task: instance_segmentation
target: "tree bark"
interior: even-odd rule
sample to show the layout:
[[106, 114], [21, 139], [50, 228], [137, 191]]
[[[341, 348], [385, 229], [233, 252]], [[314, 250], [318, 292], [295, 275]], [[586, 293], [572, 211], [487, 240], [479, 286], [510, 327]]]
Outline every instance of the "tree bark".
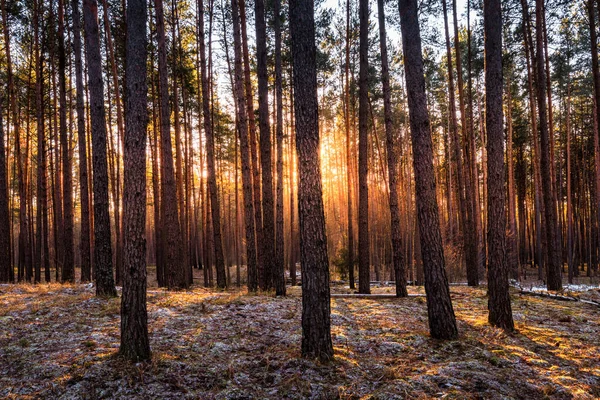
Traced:
[[333, 357], [333, 349], [330, 332], [330, 305], [329, 272], [319, 153], [319, 138], [316, 57], [314, 13], [314, 0], [291, 0], [289, 9], [295, 100], [295, 122], [298, 157], [302, 161], [299, 165], [299, 194], [300, 250], [302, 273], [302, 330], [302, 356], [308, 358], [316, 358], [322, 361], [330, 361]]
[[505, 175], [504, 162], [503, 95], [502, 46], [502, 17], [500, 0], [484, 0], [485, 60], [486, 120], [487, 143], [488, 193], [488, 210], [487, 214], [488, 222], [488, 298], [489, 323], [509, 331], [514, 330], [508, 283], [508, 267], [505, 256], [506, 236], [506, 212], [504, 179]]
[[126, 126], [124, 146], [124, 197], [123, 201], [124, 213], [124, 249], [123, 292], [121, 302], [121, 340], [119, 353], [128, 359], [137, 362], [151, 358], [148, 334], [146, 299], [146, 240], [145, 236], [146, 222], [146, 149], [148, 120], [147, 97], [147, 37], [146, 30], [147, 0], [127, 0], [126, 69]]
[[[592, 69], [594, 84], [594, 94], [596, 106], [596, 120], [600, 122], [600, 74], [598, 62], [598, 51], [595, 12], [594, 9], [594, 0], [588, 0], [588, 14], [590, 29], [592, 60]], [[596, 128], [594, 132], [595, 164], [594, 176], [595, 180], [596, 202], [595, 206], [596, 216], [595, 224], [599, 230], [600, 226], [600, 150], [600, 129]], [[600, 251], [600, 243], [597, 242], [593, 244], [594, 253], [596, 248]], [[596, 236], [600, 238], [600, 234]]]
[[359, 293], [364, 294], [370, 294], [370, 255], [369, 232], [368, 157], [368, 51], [369, 10], [368, 0], [359, 0], [359, 7], [360, 32], [359, 51], [359, 169], [359, 224], [358, 229]]
[[424, 271], [425, 284], [430, 332], [432, 337], [440, 339], [455, 339], [458, 333], [445, 270], [445, 264], [436, 195], [436, 185], [433, 164], [432, 142], [426, 96], [420, 33], [417, 10], [417, 0], [399, 0], [406, 86], [407, 90], [413, 154], [413, 160], [416, 188], [415, 188], [421, 252]]
[[110, 225], [108, 185], [107, 148], [107, 136], [104, 103], [104, 88], [102, 76], [102, 70], [98, 29], [98, 17], [97, 0], [84, 0], [83, 5], [87, 62], [88, 70], [88, 84], [90, 95], [90, 110], [93, 152], [93, 184], [94, 206], [94, 262], [96, 285], [96, 292], [98, 296], [112, 297], [117, 295], [114, 282], [112, 262], [111, 231]]

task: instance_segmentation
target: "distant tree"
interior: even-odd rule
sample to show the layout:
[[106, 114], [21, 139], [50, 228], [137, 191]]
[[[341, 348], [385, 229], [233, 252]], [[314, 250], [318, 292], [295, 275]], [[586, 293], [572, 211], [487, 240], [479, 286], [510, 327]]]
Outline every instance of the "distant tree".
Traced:
[[64, 0], [59, 0], [58, 9], [58, 64], [59, 86], [59, 98], [60, 110], [59, 115], [60, 123], [59, 123], [62, 169], [63, 227], [62, 243], [63, 251], [63, 260], [60, 260], [62, 267], [62, 274], [61, 278], [63, 282], [75, 282], [74, 263], [74, 243], [73, 190], [71, 160], [70, 149], [70, 139], [67, 126], [66, 73], [65, 34], [65, 29]]
[[539, 124], [541, 151], [541, 166], [542, 184], [546, 229], [547, 253], [548, 260], [547, 269], [547, 286], [549, 290], [562, 290], [562, 285], [560, 251], [559, 245], [557, 239], [557, 230], [556, 205], [554, 201], [553, 186], [551, 178], [551, 166], [550, 143], [547, 111], [546, 74], [544, 55], [544, 45], [542, 25], [545, 19], [544, 4], [544, 0], [536, 0], [536, 86], [538, 105]]
[[169, 103], [167, 55], [163, 4], [163, 0], [155, 0], [156, 24], [158, 47], [159, 100], [160, 116], [160, 145], [161, 175], [161, 224], [163, 231], [162, 236], [164, 249], [164, 264], [167, 286], [171, 289], [187, 288], [189, 284], [188, 279], [187, 268], [183, 263], [181, 242], [182, 237], [178, 211], [177, 191], [173, 161], [173, 153], [170, 126], [171, 111]]
[[244, 210], [245, 231], [246, 241], [246, 253], [248, 277], [248, 291], [253, 292], [258, 290], [257, 240], [255, 233], [255, 219], [253, 181], [249, 139], [246, 97], [244, 90], [244, 76], [242, 70], [242, 42], [240, 28], [240, 21], [238, 1], [232, 0], [232, 11], [234, 46], [234, 94], [236, 99], [237, 109], [237, 128], [240, 145]]
[[276, 125], [277, 159], [276, 170], [277, 175], [276, 194], [276, 229], [274, 274], [274, 284], [277, 295], [286, 295], [286, 288], [284, 264], [284, 208], [283, 197], [284, 193], [283, 186], [283, 115], [283, 88], [282, 65], [281, 8], [281, 0], [275, 0], [274, 9], [275, 51], [275, 57]]
[[315, 358], [325, 361], [333, 359], [333, 348], [330, 331], [330, 307], [329, 266], [328, 262], [319, 150], [319, 129], [317, 87], [314, 6], [313, 0], [291, 0], [289, 9], [295, 105], [295, 123], [297, 151], [300, 162], [298, 166], [299, 180], [298, 196], [299, 202], [300, 242], [300, 259], [302, 270], [302, 356], [309, 358]]
[[406, 270], [402, 246], [402, 242], [400, 218], [400, 212], [398, 202], [397, 146], [395, 144], [395, 140], [398, 135], [394, 135], [391, 100], [390, 85], [385, 22], [384, 0], [378, 0], [378, 13], [382, 70], [381, 77], [383, 89], [384, 103], [384, 112], [389, 183], [389, 203], [391, 219], [392, 259], [394, 269], [396, 285], [396, 294], [399, 298], [408, 296], [406, 285]]
[[202, 0], [200, 2], [199, 9], [201, 13], [199, 21], [200, 61], [200, 66], [202, 86], [202, 103], [204, 128], [206, 139], [206, 152], [208, 171], [208, 185], [210, 200], [213, 229], [213, 234], [217, 280], [217, 286], [224, 289], [227, 285], [225, 271], [222, 240], [221, 237], [221, 219], [215, 163], [215, 149], [209, 100], [209, 80], [207, 72], [204, 31], [203, 8]]
[[93, 184], [94, 206], [94, 267], [97, 295], [102, 296], [112, 297], [117, 295], [113, 274], [112, 261], [111, 232], [109, 210], [107, 154], [107, 137], [104, 101], [104, 89], [101, 60], [99, 35], [98, 30], [98, 5], [96, 0], [83, 0], [83, 7], [87, 63], [88, 69], [88, 83], [90, 102], [90, 114], [93, 150]]
[[77, 125], [78, 141], [79, 163], [80, 201], [81, 216], [80, 221], [81, 226], [80, 231], [80, 248], [81, 282], [87, 282], [92, 279], [91, 270], [91, 259], [90, 210], [89, 187], [87, 151], [87, 142], [86, 138], [87, 134], [85, 127], [85, 113], [83, 75], [81, 40], [81, 29], [80, 4], [79, 0], [72, 0], [71, 4], [72, 18], [73, 44], [75, 75], [76, 97]]
[[10, 239], [11, 235], [11, 223], [9, 213], [8, 184], [7, 175], [6, 150], [4, 128], [2, 104], [3, 99], [0, 99], [0, 282], [5, 283], [12, 281], [10, 272], [12, 268], [11, 257]]
[[433, 164], [433, 155], [429, 116], [426, 97], [420, 32], [417, 9], [417, 0], [399, 0], [405, 74], [411, 132], [416, 190], [416, 200], [421, 252], [424, 269], [429, 325], [432, 337], [440, 339], [455, 339], [458, 333], [445, 270], [445, 263], [436, 195], [436, 185]]

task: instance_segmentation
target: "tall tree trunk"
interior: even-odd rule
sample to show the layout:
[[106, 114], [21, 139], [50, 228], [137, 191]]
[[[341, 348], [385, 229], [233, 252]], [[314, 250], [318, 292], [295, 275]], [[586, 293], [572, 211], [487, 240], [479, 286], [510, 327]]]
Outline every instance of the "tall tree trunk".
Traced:
[[75, 278], [74, 269], [74, 242], [73, 231], [74, 227], [73, 216], [72, 170], [71, 168], [70, 145], [69, 135], [67, 129], [66, 77], [65, 66], [66, 66], [65, 45], [64, 8], [64, 0], [59, 0], [58, 15], [58, 64], [59, 68], [58, 72], [59, 76], [60, 130], [60, 140], [62, 155], [62, 177], [63, 182], [62, 186], [63, 194], [63, 248], [64, 250], [62, 263], [62, 276], [61, 278], [63, 282], [74, 282]]
[[488, 222], [488, 297], [489, 323], [509, 331], [514, 330], [508, 283], [508, 268], [505, 255], [506, 229], [506, 213], [504, 179], [505, 175], [504, 164], [503, 94], [502, 47], [502, 17], [500, 0], [484, 0], [485, 62], [486, 118], [488, 172], [488, 210], [487, 214]]
[[[464, 210], [465, 212], [463, 230], [463, 239], [467, 274], [467, 278], [469, 286], [478, 286], [479, 282], [478, 270], [479, 268], [479, 258], [480, 248], [478, 238], [479, 234], [475, 218], [479, 218], [474, 197], [475, 193], [474, 187], [476, 183], [474, 173], [473, 175], [475, 158], [470, 144], [472, 132], [467, 122], [467, 116], [465, 102], [462, 63], [459, 37], [458, 20], [456, 0], [452, 0], [453, 11], [454, 39], [454, 47], [456, 56], [457, 80], [461, 125], [462, 140], [463, 144], [465, 163], [464, 167], [460, 166], [459, 169], [463, 176], [464, 190]], [[461, 164], [461, 158], [457, 160]]]
[[546, 264], [543, 254], [543, 246], [545, 239], [543, 232], [546, 225], [542, 223], [543, 213], [543, 208], [541, 187], [540, 156], [540, 152], [538, 136], [538, 125], [536, 113], [536, 105], [533, 81], [536, 69], [535, 63], [531, 61], [534, 59], [533, 40], [532, 39], [528, 5], [526, 0], [521, 0], [523, 19], [523, 34], [527, 68], [528, 82], [529, 105], [531, 120], [531, 130], [533, 138], [533, 146], [534, 150], [533, 155], [534, 194], [535, 230], [535, 259], [538, 265], [538, 278], [543, 280], [543, 268]]
[[445, 264], [436, 195], [436, 185], [433, 164], [432, 140], [425, 88], [420, 32], [417, 10], [417, 0], [400, 0], [399, 4], [403, 45], [405, 74], [412, 140], [413, 160], [416, 188], [416, 198], [421, 250], [427, 299], [429, 326], [432, 337], [442, 339], [455, 339], [458, 333], [445, 270]]
[[[43, 107], [44, 103], [43, 92], [43, 68], [44, 62], [43, 55], [44, 51], [43, 47], [44, 39], [39, 37], [44, 35], [44, 30], [40, 19], [43, 18], [43, 3], [39, 0], [35, 5], [34, 28], [34, 48], [36, 68], [36, 82], [35, 86], [37, 138], [37, 180], [36, 201], [37, 205], [36, 210], [36, 228], [34, 274], [34, 283], [41, 283], [41, 268], [45, 259], [49, 255], [43, 253], [44, 248], [43, 244], [46, 239], [43, 234], [43, 210], [47, 205], [47, 199], [45, 181], [46, 172], [45, 161], [45, 153], [46, 149], [45, 140], [44, 117]], [[32, 278], [29, 274], [28, 281]]]
[[345, 122], [346, 150], [347, 188], [347, 218], [348, 222], [347, 245], [347, 265], [349, 276], [349, 286], [351, 290], [355, 288], [354, 254], [353, 203], [352, 189], [354, 183], [352, 180], [352, 170], [353, 166], [351, 150], [350, 109], [350, 83], [349, 79], [350, 59], [350, 0], [346, 0], [346, 31], [345, 54], [345, 81], [344, 96], [345, 110], [344, 114]]
[[400, 212], [398, 204], [397, 149], [395, 144], [393, 127], [389, 72], [387, 50], [385, 21], [384, 0], [378, 0], [378, 11], [381, 55], [382, 71], [381, 75], [384, 99], [384, 111], [389, 184], [389, 202], [391, 222], [392, 261], [395, 274], [396, 288], [396, 294], [399, 298], [408, 296], [406, 285], [406, 271], [402, 248], [402, 241], [400, 219]]
[[214, 137], [211, 122], [211, 115], [209, 105], [209, 79], [206, 68], [206, 59], [204, 33], [204, 24], [203, 1], [200, 0], [198, 7], [200, 13], [198, 24], [200, 39], [200, 54], [202, 89], [202, 100], [204, 129], [206, 137], [207, 162], [208, 172], [208, 183], [210, 199], [212, 217], [217, 284], [218, 288], [225, 288], [227, 285], [225, 271], [221, 232], [221, 224], [220, 207], [217, 183], [215, 163], [215, 152]]
[[467, 215], [467, 202], [465, 196], [465, 177], [458, 133], [454, 78], [449, 30], [448, 26], [447, 9], [446, 0], [443, 0], [444, 25], [445, 29], [446, 44], [449, 102], [449, 124], [451, 153], [456, 172], [459, 210], [459, 219], [462, 232], [463, 251], [469, 260], [467, 264], [467, 275], [469, 286], [475, 286], [478, 284], [477, 269], [473, 270], [473, 266], [477, 264], [472, 259], [472, 249], [474, 244]]
[[506, 259], [508, 271], [512, 274], [512, 279], [519, 280], [519, 264], [518, 257], [517, 234], [516, 212], [515, 193], [514, 159], [513, 144], [512, 91], [511, 83], [512, 71], [512, 65], [508, 70], [506, 78], [507, 134], [506, 141], [507, 145], [506, 154], [508, 174], [507, 185], [508, 205], [508, 230]]
[[90, 95], [90, 110], [93, 150], [93, 184], [94, 206], [94, 262], [96, 285], [96, 292], [98, 296], [112, 297], [117, 295], [113, 275], [110, 219], [109, 210], [107, 151], [107, 136], [104, 103], [104, 88], [102, 76], [102, 70], [98, 29], [98, 17], [97, 0], [84, 0], [83, 5], [87, 62], [88, 70], [88, 84]]
[[255, 292], [258, 288], [258, 282], [257, 249], [255, 231], [255, 214], [253, 196], [253, 190], [252, 169], [248, 136], [246, 96], [244, 92], [244, 78], [242, 68], [242, 42], [241, 37], [238, 0], [232, 0], [232, 11], [234, 46], [235, 97], [236, 97], [238, 115], [237, 122], [237, 129], [240, 142], [240, 148], [242, 171], [242, 179], [244, 210], [246, 245], [246, 250], [248, 281], [248, 291]]
[[[108, 12], [108, 7], [107, 0], [102, 0], [103, 8], [103, 18], [107, 49], [110, 63], [111, 75], [115, 93], [115, 100], [117, 119], [118, 138], [117, 143], [123, 142], [124, 134], [122, 104], [115, 54]], [[116, 179], [113, 179], [114, 190], [114, 212], [116, 240], [115, 270], [116, 280], [117, 284], [121, 284], [122, 278], [123, 256], [123, 251], [122, 224], [120, 212], [121, 202], [120, 189], [121, 185], [120, 180], [120, 168], [119, 157], [115, 157], [116, 161]], [[119, 151], [115, 149], [117, 154]]]
[[126, 67], [126, 126], [124, 152], [124, 232], [128, 232], [124, 239], [123, 295], [121, 301], [121, 340], [119, 353], [134, 362], [149, 359], [151, 355], [148, 334], [146, 299], [146, 241], [145, 237], [146, 221], [146, 148], [148, 119], [147, 96], [147, 37], [146, 30], [147, 0], [129, 0], [127, 4]]
[[467, 68], [468, 80], [467, 87], [468, 105], [467, 112], [468, 116], [467, 141], [467, 158], [470, 164], [470, 169], [469, 173], [471, 176], [472, 185], [471, 189], [473, 193], [469, 196], [472, 202], [471, 206], [473, 211], [472, 217], [475, 231], [475, 235], [477, 254], [478, 272], [484, 268], [483, 263], [485, 256], [483, 253], [483, 237], [480, 198], [479, 169], [477, 163], [477, 151], [475, 141], [473, 94], [472, 73], [472, 51], [470, 13], [471, 11], [471, 0], [467, 0], [467, 56], [468, 64]]
[[330, 305], [329, 272], [319, 153], [319, 136], [314, 9], [314, 2], [310, 0], [292, 0], [289, 10], [295, 99], [296, 130], [298, 158], [303, 161], [299, 164], [299, 190], [300, 246], [302, 273], [302, 330], [302, 356], [309, 358], [317, 358], [325, 362], [334, 358], [330, 330]]
[[554, 202], [553, 187], [551, 177], [551, 164], [549, 134], [547, 117], [546, 94], [546, 72], [544, 62], [544, 53], [543, 32], [542, 28], [544, 16], [543, 6], [544, 8], [543, 0], [536, 0], [536, 50], [537, 80], [536, 85], [538, 105], [541, 151], [541, 167], [544, 208], [546, 220], [546, 234], [548, 259], [547, 268], [547, 285], [549, 290], [562, 290], [562, 283], [560, 259], [560, 249], [557, 242], [556, 206]]
[[572, 180], [571, 176], [572, 172], [571, 157], [571, 118], [570, 114], [571, 100], [571, 93], [570, 78], [567, 78], [567, 85], [566, 114], [565, 122], [566, 128], [566, 164], [567, 202], [567, 252], [568, 274], [568, 282], [572, 285], [576, 267], [574, 261], [574, 235], [572, 189]]
[[85, 125], [85, 108], [83, 94], [84, 89], [83, 80], [83, 76], [80, 27], [81, 20], [79, 7], [80, 5], [79, 0], [72, 0], [71, 5], [72, 11], [73, 47], [73, 51], [75, 55], [75, 73], [78, 144], [79, 158], [80, 203], [81, 213], [80, 244], [81, 282], [87, 282], [92, 279], [91, 272], [91, 262], [90, 219], [89, 212], [90, 206], [88, 180], [86, 132]]
[[261, 245], [264, 241], [263, 236], [263, 222], [261, 196], [261, 188], [260, 169], [258, 157], [254, 103], [252, 91], [252, 82], [250, 72], [250, 60], [248, 46], [245, 0], [239, 0], [239, 7], [241, 22], [241, 36], [242, 44], [244, 73], [247, 116], [249, 135], [250, 154], [252, 165], [253, 189], [253, 194], [257, 250], [258, 276], [259, 282], [263, 281], [264, 270], [263, 259], [263, 246]]
[[179, 88], [182, 65], [182, 61], [180, 57], [181, 49], [181, 38], [177, 28], [178, 24], [178, 16], [176, 2], [172, 0], [171, 5], [172, 46], [171, 44], [172, 64], [171, 81], [173, 90], [172, 93], [173, 123], [175, 143], [175, 173], [176, 191], [178, 214], [181, 236], [180, 242], [181, 260], [182, 266], [185, 270], [188, 287], [191, 282], [189, 272], [189, 266], [187, 252], [187, 235], [185, 205], [184, 191], [183, 152], [183, 144], [182, 137]]
[[275, 0], [274, 9], [275, 51], [275, 69], [276, 113], [276, 131], [277, 153], [277, 162], [276, 166], [277, 180], [276, 189], [277, 193], [276, 200], [276, 226], [274, 274], [274, 284], [277, 295], [286, 295], [286, 288], [284, 262], [284, 208], [283, 167], [283, 90], [282, 63], [281, 46], [282, 42], [281, 27], [281, 0]]
[[162, 177], [161, 182], [161, 196], [162, 216], [161, 223], [163, 227], [163, 246], [165, 247], [164, 260], [165, 275], [167, 279], [167, 286], [171, 289], [187, 288], [189, 284], [186, 267], [183, 263], [181, 244], [182, 238], [177, 206], [177, 191], [173, 161], [173, 154], [170, 127], [170, 116], [171, 112], [169, 104], [166, 39], [165, 34], [163, 0], [155, 0], [156, 18], [156, 29], [158, 41], [159, 87], [161, 154]]
[[11, 222], [9, 214], [8, 184], [7, 173], [6, 153], [4, 129], [2, 102], [0, 100], [0, 282], [5, 283], [12, 282], [11, 273], [12, 266], [11, 261]]
[[369, 206], [368, 183], [368, 71], [368, 47], [369, 13], [368, 0], [359, 0], [359, 7], [360, 32], [359, 55], [360, 60], [359, 67], [359, 169], [358, 173], [359, 177], [359, 224], [358, 229], [359, 293], [370, 294], [370, 256], [369, 233]]
[[263, 240], [259, 245], [263, 246], [262, 254], [263, 256], [262, 265], [264, 272], [261, 286], [262, 290], [274, 288], [274, 255], [275, 237], [272, 164], [271, 145], [271, 136], [269, 120], [268, 85], [266, 38], [266, 26], [264, 6], [264, 0], [255, 0], [255, 17], [257, 61], [258, 95], [260, 146], [260, 155], [262, 179], [262, 200]]
[[[21, 272], [26, 260], [24, 249], [28, 247], [25, 234], [26, 230], [25, 205], [25, 197], [24, 193], [25, 183], [25, 176], [23, 168], [23, 164], [20, 140], [20, 121], [18, 113], [16, 93], [14, 85], [14, 78], [12, 70], [12, 66], [10, 44], [10, 37], [7, 12], [6, 7], [6, 1], [2, 0], [0, 4], [2, 15], [2, 19], [6, 65], [6, 76], [8, 87], [8, 93], [10, 101], [10, 110], [12, 115], [13, 131], [15, 142], [14, 144], [15, 148], [14, 160], [18, 184], [19, 200], [19, 230], [18, 245], [19, 251], [17, 259], [18, 271], [18, 278], [21, 278]], [[11, 267], [10, 272], [10, 280], [14, 281], [14, 273]], [[7, 138], [9, 137], [8, 128], [7, 129]]]
[[[594, 92], [596, 107], [596, 120], [600, 122], [600, 74], [598, 62], [598, 51], [596, 25], [596, 18], [594, 8], [593, 0], [588, 0], [588, 16], [590, 28], [591, 47], [592, 57], [592, 70], [594, 82]], [[595, 224], [600, 229], [600, 150], [600, 130], [596, 127], [594, 134], [595, 173], [594, 176], [595, 180], [596, 202], [595, 206], [596, 218]], [[597, 248], [600, 252], [600, 243], [597, 242], [593, 244], [594, 253]]]

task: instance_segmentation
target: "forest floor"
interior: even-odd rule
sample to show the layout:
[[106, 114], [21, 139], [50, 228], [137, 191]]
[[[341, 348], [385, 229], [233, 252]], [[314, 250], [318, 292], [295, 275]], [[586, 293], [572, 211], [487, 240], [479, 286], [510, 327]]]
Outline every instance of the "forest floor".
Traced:
[[[116, 356], [119, 344], [119, 299], [100, 299], [95, 297], [92, 285], [45, 285], [0, 285], [0, 398], [89, 399], [109, 398], [130, 399], [333, 399], [518, 398], [522, 399], [561, 398], [600, 398], [600, 309], [594, 305], [521, 295], [513, 289], [513, 309], [517, 332], [510, 335], [487, 325], [486, 288], [450, 287], [460, 334], [458, 341], [439, 341], [429, 338], [425, 298], [385, 299], [332, 298], [332, 334], [336, 361], [326, 365], [300, 358], [301, 326], [300, 288], [289, 288], [289, 296], [284, 298], [235, 292], [215, 292], [199, 287], [185, 292], [170, 292], [153, 288], [148, 291], [149, 325], [153, 355], [152, 362], [131, 364]], [[587, 298], [600, 298], [598, 289], [585, 294]], [[393, 291], [388, 287], [373, 289], [379, 293]], [[422, 289], [410, 288], [410, 293], [422, 293]]]

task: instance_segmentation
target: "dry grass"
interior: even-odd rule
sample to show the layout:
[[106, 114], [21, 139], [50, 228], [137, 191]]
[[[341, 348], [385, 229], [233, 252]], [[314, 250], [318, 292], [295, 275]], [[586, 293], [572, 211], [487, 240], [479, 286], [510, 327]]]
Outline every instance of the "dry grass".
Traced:
[[[486, 398], [600, 398], [600, 315], [597, 308], [585, 304], [513, 295], [513, 308], [518, 332], [510, 335], [487, 325], [485, 290], [452, 286], [454, 304], [461, 336], [457, 341], [437, 342], [428, 336], [425, 298], [381, 300], [359, 299], [332, 299], [332, 331], [336, 360], [328, 366], [301, 359], [299, 350], [301, 338], [299, 288], [291, 288], [287, 298], [258, 295], [249, 296], [236, 291], [215, 292], [202, 288], [181, 292], [153, 289], [147, 294], [153, 361], [148, 363], [131, 364], [115, 356], [119, 343], [119, 299], [95, 299], [92, 287], [80, 285], [66, 286], [53, 285], [0, 285], [0, 398], [39, 398], [93, 399], [100, 398], [162, 399], [189, 398], [216, 399], [262, 399], [311, 398], [315, 399]], [[390, 288], [380, 288], [373, 291], [383, 293]]]

